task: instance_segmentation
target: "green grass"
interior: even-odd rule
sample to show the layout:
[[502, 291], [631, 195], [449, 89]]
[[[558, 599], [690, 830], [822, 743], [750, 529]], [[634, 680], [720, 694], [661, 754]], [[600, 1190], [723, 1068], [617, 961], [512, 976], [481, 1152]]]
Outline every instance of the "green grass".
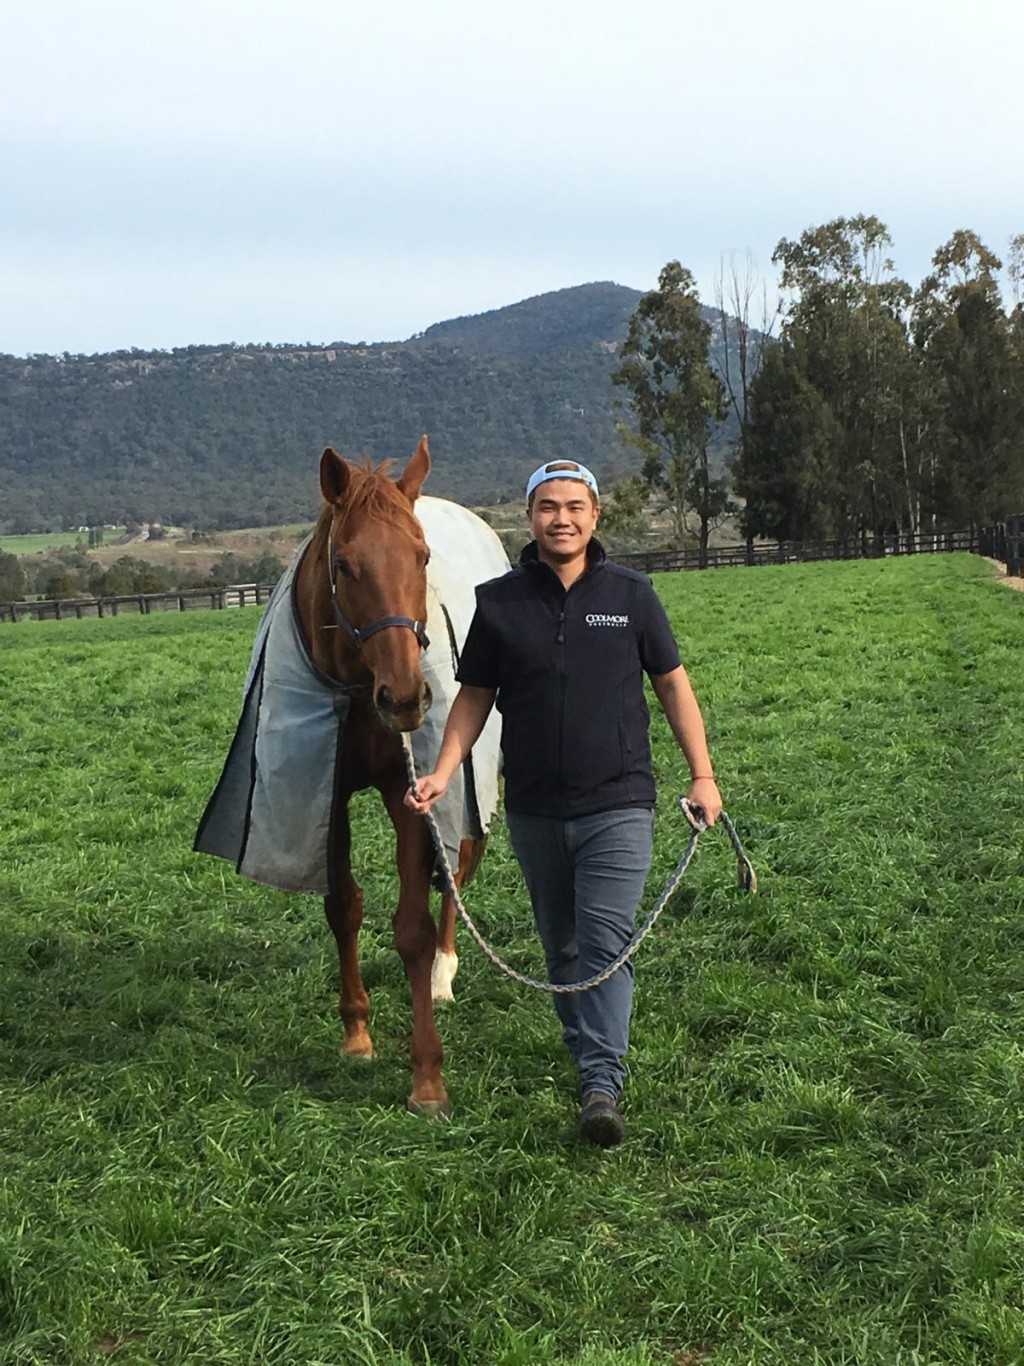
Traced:
[[[26, 556], [66, 547], [74, 547], [79, 541], [87, 545], [89, 533], [71, 530], [58, 532], [0, 536], [0, 551], [19, 556]], [[123, 528], [105, 531], [105, 543], [110, 543], [123, 533]]]
[[[573, 1135], [573, 1084], [550, 1004], [500, 977], [463, 934], [456, 1002], [440, 1014], [455, 1121], [431, 1126], [406, 1115], [408, 998], [388, 930], [395, 887], [383, 820], [372, 797], [358, 803], [358, 872], [369, 908], [362, 946], [378, 1060], [349, 1066], [339, 1056], [334, 953], [317, 900], [272, 893], [189, 851], [193, 832], [233, 729], [256, 612], [0, 626], [0, 1085], [0, 1364], [293, 1363], [297, 1366], [564, 1363], [574, 1366], [963, 1366], [1024, 1361], [1024, 1055], [1024, 793], [1020, 773], [1024, 599], [990, 582], [985, 564], [965, 556], [669, 575], [659, 581], [706, 713], [724, 797], [762, 880], [757, 898], [737, 894], [725, 837], [706, 835], [681, 891], [640, 954], [626, 1145], [607, 1153], [579, 1147]], [[494, 943], [529, 971], [541, 968], [524, 893], [501, 826], [468, 903]], [[651, 897], [675, 863], [686, 832], [673, 806], [684, 768], [660, 721], [655, 728], [662, 797]]]

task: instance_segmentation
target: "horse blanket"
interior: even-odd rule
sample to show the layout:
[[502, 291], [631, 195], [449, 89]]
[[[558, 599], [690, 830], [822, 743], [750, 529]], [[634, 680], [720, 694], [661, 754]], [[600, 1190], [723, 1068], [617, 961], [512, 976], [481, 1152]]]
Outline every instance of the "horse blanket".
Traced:
[[[300, 629], [294, 598], [295, 574], [304, 544], [275, 589], [261, 621], [245, 685], [240, 719], [220, 778], [199, 825], [193, 848], [230, 860], [244, 877], [282, 890], [325, 894], [330, 891], [330, 849], [335, 798], [335, 764], [344, 735], [351, 698], [346, 690], [315, 668]], [[421, 496], [414, 507], [430, 549], [427, 590], [429, 647], [422, 655], [423, 672], [434, 698], [423, 725], [410, 735], [418, 774], [433, 771], [451, 703], [459, 687], [454, 679], [458, 656], [475, 609], [475, 585], [508, 571], [509, 562], [497, 535], [470, 511], [444, 500]], [[461, 839], [486, 834], [497, 807], [501, 724], [493, 711], [478, 742], [434, 811], [451, 866], [456, 867]]]

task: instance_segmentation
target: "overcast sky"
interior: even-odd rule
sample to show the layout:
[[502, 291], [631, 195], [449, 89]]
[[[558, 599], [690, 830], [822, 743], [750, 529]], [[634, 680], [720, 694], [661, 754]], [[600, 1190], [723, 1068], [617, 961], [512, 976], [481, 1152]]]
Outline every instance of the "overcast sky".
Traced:
[[840, 215], [875, 213], [891, 228], [897, 269], [916, 284], [934, 252], [957, 228], [972, 227], [999, 255], [1024, 224], [1024, 9], [1018, 0], [862, 0], [853, 7], [820, 0], [618, 0], [417, 0], [162, 0], [40, 0], [38, 6], [6, 0], [0, 54], [0, 351], [17, 354], [214, 343], [402, 339], [439, 320], [498, 307], [545, 291], [601, 279], [651, 289], [664, 262], [675, 257], [692, 270], [709, 302], [723, 254], [752, 252], [766, 275], [777, 240]]

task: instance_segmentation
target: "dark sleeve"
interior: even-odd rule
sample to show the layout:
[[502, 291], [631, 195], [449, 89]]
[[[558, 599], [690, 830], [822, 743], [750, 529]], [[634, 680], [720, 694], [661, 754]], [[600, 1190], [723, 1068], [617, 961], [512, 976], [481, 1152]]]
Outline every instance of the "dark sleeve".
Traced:
[[459, 683], [474, 687], [497, 689], [499, 685], [500, 651], [496, 634], [487, 619], [486, 604], [482, 603], [479, 591], [477, 589], [477, 606], [462, 649], [456, 678]]
[[680, 666], [681, 661], [674, 635], [663, 606], [652, 585], [647, 581], [641, 585], [639, 594], [640, 618], [641, 623], [638, 644], [641, 664], [646, 673], [656, 675], [668, 673]]

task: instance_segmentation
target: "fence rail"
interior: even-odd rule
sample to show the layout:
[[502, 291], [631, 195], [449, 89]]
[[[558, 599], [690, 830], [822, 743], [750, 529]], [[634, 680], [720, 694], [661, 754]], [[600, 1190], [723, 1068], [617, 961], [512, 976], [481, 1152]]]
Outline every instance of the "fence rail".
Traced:
[[147, 615], [151, 613], [251, 606], [265, 604], [275, 586], [258, 584], [242, 584], [223, 587], [153, 593], [67, 599], [54, 599], [14, 603], [0, 603], [0, 622], [15, 622], [26, 619], [55, 620], [117, 616], [123, 614]]
[[[897, 555], [943, 553], [968, 550], [1005, 561], [1008, 575], [1021, 576], [1024, 557], [1024, 515], [1008, 517], [1005, 522], [971, 531], [873, 536], [811, 542], [767, 542], [709, 548], [704, 557], [698, 549], [616, 553], [615, 562], [650, 573], [747, 566], [874, 558]], [[93, 617], [262, 605], [270, 598], [274, 585], [243, 584], [228, 587], [94, 598], [54, 599], [34, 602], [0, 603], [0, 622], [28, 619], [45, 620]]]
[[898, 534], [807, 542], [769, 542], [709, 548], [703, 557], [698, 549], [635, 552], [615, 554], [616, 562], [648, 573], [707, 568], [717, 568], [872, 558], [919, 553], [941, 553], [979, 550], [979, 533], [970, 531], [928, 534]]

